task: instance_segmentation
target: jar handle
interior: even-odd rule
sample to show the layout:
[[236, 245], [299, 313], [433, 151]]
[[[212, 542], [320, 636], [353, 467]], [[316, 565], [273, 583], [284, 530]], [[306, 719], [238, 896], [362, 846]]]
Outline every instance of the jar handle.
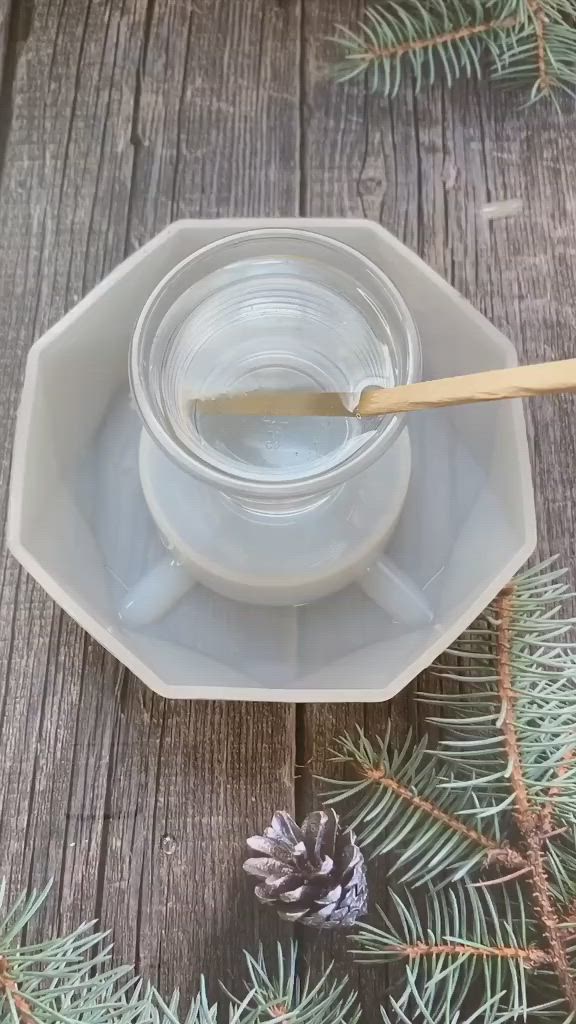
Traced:
[[123, 623], [131, 628], [146, 626], [165, 616], [194, 585], [196, 581], [189, 567], [172, 557], [167, 557], [149, 570], [127, 593], [120, 607], [119, 616]]
[[395, 620], [414, 629], [426, 627], [434, 621], [434, 613], [424, 593], [405, 572], [386, 556], [382, 555], [366, 569], [362, 577], [357, 581], [364, 592], [381, 607]]

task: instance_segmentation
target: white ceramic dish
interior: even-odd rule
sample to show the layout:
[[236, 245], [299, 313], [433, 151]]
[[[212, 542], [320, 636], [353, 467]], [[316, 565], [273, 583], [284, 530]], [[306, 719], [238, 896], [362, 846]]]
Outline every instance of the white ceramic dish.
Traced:
[[[533, 493], [522, 409], [518, 402], [413, 415], [409, 425], [413, 465], [408, 497], [386, 553], [363, 582], [302, 607], [250, 606], [196, 586], [164, 619], [146, 628], [128, 628], [117, 616], [123, 595], [162, 554], [162, 548], [140, 488], [137, 460], [140, 425], [128, 395], [127, 351], [134, 324], [151, 290], [174, 265], [206, 243], [234, 232], [265, 225], [308, 228], [346, 242], [368, 256], [388, 274], [408, 302], [420, 332], [424, 355], [424, 376], [436, 377], [514, 364], [516, 355], [510, 342], [416, 256], [380, 226], [363, 220], [288, 220], [178, 221], [124, 262], [32, 347], [28, 360], [15, 441], [7, 539], [14, 555], [64, 609], [152, 689], [168, 697], [297, 701], [375, 701], [390, 698], [452, 642], [522, 564], [535, 545]], [[388, 593], [394, 592], [393, 615], [386, 611]]]

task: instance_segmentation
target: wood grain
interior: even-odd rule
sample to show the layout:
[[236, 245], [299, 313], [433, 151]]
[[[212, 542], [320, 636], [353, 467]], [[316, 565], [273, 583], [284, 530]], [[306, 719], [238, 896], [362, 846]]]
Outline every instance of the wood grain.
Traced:
[[[416, 97], [409, 83], [393, 102], [368, 94], [361, 83], [338, 85], [329, 77], [334, 23], [352, 25], [363, 7], [359, 0], [39, 0], [0, 0], [0, 511], [4, 522], [13, 425], [27, 347], [39, 334], [121, 258], [178, 216], [275, 215], [362, 216], [381, 221], [427, 260], [516, 341], [523, 362], [575, 356], [576, 228], [575, 113], [567, 107], [561, 127], [542, 108], [516, 110], [512, 99], [471, 83], [450, 92], [438, 85]], [[177, 980], [187, 997], [204, 969], [211, 985], [238, 977], [239, 950], [290, 932], [257, 907], [239, 868], [244, 837], [262, 826], [275, 807], [296, 805], [300, 815], [322, 799], [313, 772], [327, 773], [333, 737], [357, 724], [379, 733], [391, 717], [395, 737], [422, 727], [407, 691], [389, 704], [300, 707], [259, 705], [169, 704], [150, 694], [56, 608], [5, 553], [0, 559], [0, 822], [3, 838], [0, 867], [13, 889], [55, 878], [54, 892], [38, 929], [68, 927], [96, 913], [115, 931], [118, 957], [133, 961], [167, 993]], [[541, 554], [557, 551], [576, 577], [573, 397], [532, 402], [528, 412], [536, 475]], [[357, 975], [367, 1019], [375, 1021], [388, 976], [378, 970]], [[514, 220], [485, 223], [478, 211], [487, 200], [523, 198], [525, 211]], [[344, 941], [332, 943], [342, 971], [347, 967]], [[306, 938], [304, 952], [317, 954], [329, 946]], [[372, 877], [378, 892], [384, 884], [384, 865]]]
[[[369, 117], [371, 102], [362, 82], [338, 84], [327, 74], [335, 56], [334, 47], [329, 41], [335, 22], [352, 27], [364, 5], [348, 0], [305, 6], [303, 88], [307, 118], [304, 136], [302, 176], [302, 214], [313, 216], [349, 216], [379, 219], [384, 195], [388, 194], [390, 168], [386, 165], [380, 138], [371, 137]], [[407, 692], [390, 703], [369, 705], [349, 704], [306, 706], [298, 709], [298, 763], [303, 766], [297, 796], [298, 804], [303, 810], [320, 804], [321, 788], [314, 775], [334, 775], [330, 751], [334, 738], [359, 726], [371, 734], [383, 732], [391, 716], [394, 736], [401, 738], [413, 713]], [[388, 972], [379, 968], [351, 969], [346, 938], [332, 937], [330, 949], [341, 970], [347, 969], [359, 992], [366, 1021], [377, 1019], [389, 980]], [[383, 893], [386, 882], [386, 866], [381, 862], [370, 867], [370, 892]], [[315, 955], [314, 942], [304, 933], [300, 938], [310, 960]], [[393, 136], [388, 147], [394, 154], [396, 146]], [[407, 242], [411, 243], [411, 234], [407, 231]]]
[[[32, 341], [123, 255], [132, 164], [130, 91], [134, 89], [143, 25], [139, 0], [102, 11], [102, 5], [82, 0], [76, 3], [14, 3], [6, 52], [12, 78], [3, 89], [3, 171], [0, 190], [0, 292], [2, 401], [0, 415], [0, 505], [4, 522], [13, 424], [26, 351]], [[0, 730], [3, 780], [0, 802], [0, 820], [5, 838], [1, 869], [12, 889], [54, 881], [53, 894], [40, 927], [66, 927], [98, 911], [97, 880], [104, 820], [107, 772], [114, 728], [115, 691], [122, 674], [117, 664], [51, 604], [40, 589], [3, 552], [0, 591], [0, 676], [2, 683]]]
[[[125, 691], [114, 750], [119, 763], [109, 774], [108, 805], [110, 814], [102, 872], [103, 920], [112, 927], [124, 956], [135, 956], [137, 966], [168, 992], [178, 982], [186, 998], [205, 972], [213, 989], [216, 977], [230, 984], [238, 979], [242, 950], [291, 934], [257, 906], [241, 866], [246, 837], [264, 826], [276, 807], [293, 807], [294, 709], [288, 706], [202, 703], [166, 704], [132, 683]], [[297, 8], [254, 0], [239, 4], [196, 2], [150, 4], [132, 131], [135, 153], [128, 231], [129, 250], [178, 217], [294, 213], [297, 207], [298, 112], [294, 63], [280, 42], [298, 40]], [[175, 853], [163, 852], [163, 836], [175, 838]]]
[[3, 0], [0, 4], [0, 82], [4, 82], [5, 86], [9, 86], [12, 76], [12, 69], [7, 58], [8, 40], [10, 32], [10, 21], [11, 17], [17, 18], [16, 5], [10, 0]]
[[[452, 91], [438, 84], [416, 96], [409, 81], [392, 102], [367, 92], [361, 83], [334, 84], [324, 74], [334, 52], [327, 38], [335, 21], [352, 28], [362, 5], [340, 0], [306, 7], [303, 79], [307, 111], [303, 171], [303, 213], [318, 216], [363, 216], [382, 223], [435, 268], [516, 343], [522, 363], [574, 356], [576, 183], [570, 173], [574, 160], [576, 112], [567, 105], [561, 124], [543, 109], [517, 109], [514, 97], [482, 85], [464, 83]], [[557, 553], [576, 579], [574, 466], [576, 458], [575, 401], [573, 395], [533, 400], [527, 407], [535, 475], [540, 557]], [[359, 724], [371, 735], [381, 733], [391, 715], [394, 734], [400, 739], [408, 725], [420, 732], [424, 726], [407, 691], [386, 705], [309, 706], [299, 710], [299, 762], [305, 767], [298, 798], [303, 806], [320, 800], [311, 772], [331, 773], [328, 761], [332, 737]], [[383, 972], [363, 970], [358, 980], [367, 1019], [375, 1019], [387, 978]], [[522, 198], [523, 213], [514, 219], [486, 222], [480, 212], [486, 201]], [[385, 869], [374, 875], [373, 891], [383, 892]], [[338, 958], [344, 955], [343, 943], [337, 943]]]
[[[261, 916], [240, 866], [246, 836], [261, 828], [277, 806], [290, 808], [293, 802], [294, 712], [290, 706], [167, 703], [151, 695], [62, 614], [4, 554], [0, 608], [1, 750], [0, 820], [5, 837], [0, 862], [13, 890], [54, 877], [54, 891], [39, 929], [68, 927], [96, 914], [115, 932], [117, 959], [132, 961], [168, 993], [177, 980], [186, 999], [205, 970], [213, 992], [216, 978], [238, 979], [241, 951], [278, 934], [274, 916]], [[25, 354], [30, 342], [129, 251], [177, 216], [226, 213], [292, 213], [297, 209], [299, 136], [296, 67], [285, 44], [298, 45], [297, 5], [244, 4], [81, 0], [38, 1], [30, 11], [25, 34], [13, 18], [12, 31], [20, 33], [10, 86], [4, 173], [0, 189], [0, 289], [2, 400], [0, 415], [2, 507], [4, 515], [13, 422]]]

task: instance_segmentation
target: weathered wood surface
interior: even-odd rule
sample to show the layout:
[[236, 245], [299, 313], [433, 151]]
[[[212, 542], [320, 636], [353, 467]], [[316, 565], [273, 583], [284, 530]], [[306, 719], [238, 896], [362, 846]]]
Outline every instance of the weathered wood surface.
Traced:
[[[237, 850], [275, 806], [292, 806], [296, 714], [291, 706], [169, 703], [157, 699], [132, 679], [47, 600], [10, 558], [3, 556], [0, 625], [2, 696], [0, 729], [2, 865], [12, 889], [56, 879], [46, 926], [63, 928], [96, 915], [114, 929], [118, 956], [133, 962], [168, 991], [177, 979], [188, 996], [202, 971], [231, 980], [243, 947], [254, 948], [260, 935], [272, 940], [279, 931], [272, 917], [263, 922], [240, 869]], [[12, 67], [0, 201], [1, 265], [0, 283], [2, 486], [4, 512], [13, 421], [28, 344], [131, 249], [175, 217], [203, 213], [290, 213], [298, 211], [298, 146], [297, 67], [287, 42], [299, 40], [297, 8], [270, 7], [265, 1], [156, 3], [80, 0], [36, 3], [24, 21], [14, 0]], [[170, 855], [161, 848], [164, 835], [174, 837], [175, 849]], [[261, 60], [254, 60], [254, 47], [262, 32]]]
[[[512, 99], [471, 83], [451, 93], [439, 86], [415, 98], [409, 86], [393, 103], [366, 94], [361, 85], [337, 86], [327, 75], [333, 24], [353, 22], [362, 5], [354, 0], [32, 0], [0, 0], [0, 507], [4, 520], [14, 417], [27, 347], [39, 334], [122, 257], [176, 217], [264, 214], [358, 215], [380, 220], [424, 257], [513, 338], [525, 360], [574, 355], [576, 308], [576, 114], [568, 110], [561, 125], [543, 108], [518, 112]], [[0, 565], [0, 868], [13, 889], [55, 878], [44, 927], [66, 927], [96, 914], [115, 931], [118, 956], [133, 961], [166, 991], [178, 980], [188, 996], [201, 970], [229, 982], [237, 970], [240, 949], [288, 932], [257, 908], [238, 869], [241, 843], [277, 806], [307, 808], [316, 800], [311, 768], [323, 771], [333, 735], [359, 721], [369, 730], [379, 730], [391, 714], [399, 735], [415, 715], [406, 693], [389, 705], [304, 708], [262, 705], [170, 704], [152, 696], [63, 615], [4, 553]], [[557, 551], [576, 576], [576, 511], [574, 398], [534, 402], [528, 410], [537, 482], [541, 555]], [[478, 210], [487, 199], [522, 197], [523, 216], [486, 225]], [[363, 975], [362, 993], [369, 1020], [374, 1020], [383, 977]], [[175, 838], [173, 854], [162, 849], [165, 835]]]

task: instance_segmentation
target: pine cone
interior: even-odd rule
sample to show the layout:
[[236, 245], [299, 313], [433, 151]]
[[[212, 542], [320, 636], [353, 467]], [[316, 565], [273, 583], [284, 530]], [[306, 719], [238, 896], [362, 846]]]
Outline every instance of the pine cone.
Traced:
[[247, 842], [250, 849], [261, 856], [246, 859], [244, 870], [262, 880], [255, 890], [256, 897], [263, 902], [276, 905], [279, 915], [284, 919], [322, 928], [348, 927], [367, 911], [367, 887], [365, 861], [352, 829], [340, 827], [337, 814], [330, 809], [311, 813], [306, 817], [300, 828], [287, 812], [276, 812], [264, 835], [251, 837]]

